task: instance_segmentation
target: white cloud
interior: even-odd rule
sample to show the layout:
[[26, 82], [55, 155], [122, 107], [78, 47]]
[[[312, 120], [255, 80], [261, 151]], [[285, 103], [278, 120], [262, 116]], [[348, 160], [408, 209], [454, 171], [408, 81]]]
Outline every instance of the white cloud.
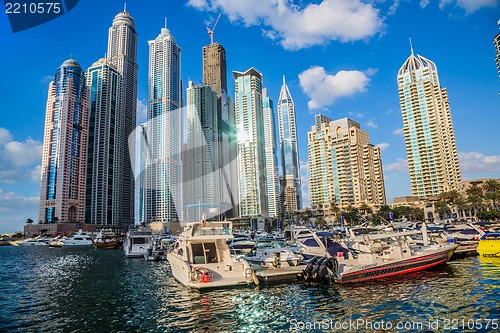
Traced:
[[430, 0], [420, 0], [420, 7], [423, 8], [427, 7], [428, 4], [429, 6]]
[[393, 134], [398, 135], [402, 135], [400, 136], [404, 135], [404, 130], [403, 128], [399, 128], [395, 130], [394, 130]]
[[408, 165], [408, 161], [409, 160], [405, 159], [398, 158], [396, 163], [393, 163], [383, 167], [384, 171], [392, 171], [404, 173], [408, 173], [409, 172]]
[[370, 120], [366, 123], [365, 122], [365, 126], [370, 127], [376, 129], [378, 128], [378, 124], [377, 126], [374, 121], [376, 120], [374, 118]]
[[46, 84], [47, 84], [54, 80], [54, 76], [52, 75], [49, 75], [42, 77], [40, 80], [41, 83]]
[[465, 153], [463, 152], [459, 152], [459, 159], [462, 173], [468, 173], [491, 172], [500, 172], [500, 155], [487, 156], [481, 153], [475, 152], [469, 152]]
[[362, 118], [366, 117], [365, 116], [365, 114], [358, 112], [348, 112], [349, 115], [353, 117]]
[[400, 2], [399, 0], [395, 0], [394, 2], [389, 9], [388, 14], [389, 15], [393, 15], [396, 13], [398, 6], [399, 8]]
[[143, 100], [138, 98], [137, 100], [136, 115], [137, 115], [136, 120], [137, 124], [139, 124], [144, 123], [147, 119], [147, 101]]
[[381, 143], [379, 144], [378, 144], [375, 146], [380, 148], [380, 150], [388, 149], [387, 148], [391, 145], [388, 143]]
[[464, 9], [468, 15], [482, 8], [489, 7], [497, 7], [500, 2], [499, 0], [455, 0], [440, 0], [439, 7], [441, 10], [449, 4], [455, 2], [455, 5]]
[[299, 74], [299, 79], [301, 87], [305, 94], [311, 99], [308, 103], [308, 108], [311, 110], [319, 109], [332, 104], [336, 99], [347, 96], [351, 96], [358, 92], [365, 92], [369, 79], [363, 72], [353, 70], [349, 71], [342, 70], [333, 75], [327, 73], [323, 67], [315, 66], [306, 70]]
[[39, 172], [39, 166], [35, 167], [35, 164], [40, 163], [42, 154], [42, 143], [31, 138], [26, 139], [24, 142], [12, 141], [13, 140], [12, 136], [8, 130], [0, 127], [0, 182], [11, 184], [15, 183], [35, 180], [35, 177], [33, 173]]
[[25, 222], [27, 218], [31, 218], [35, 221], [37, 220], [39, 199], [38, 197], [24, 197], [16, 193], [6, 191], [0, 188], [0, 233], [11, 233], [15, 231], [22, 231]]
[[12, 140], [12, 136], [8, 130], [4, 128], [0, 128], [0, 146], [5, 144]]
[[247, 26], [262, 26], [265, 31], [264, 35], [272, 39], [279, 39], [282, 46], [286, 49], [294, 50], [317, 45], [323, 45], [333, 40], [347, 42], [366, 39], [383, 30], [384, 26], [378, 10], [369, 3], [364, 3], [359, 0], [323, 0], [318, 3], [312, 3], [301, 7], [294, 4], [292, 0], [189, 0], [187, 5], [199, 10], [208, 11], [221, 11], [228, 17], [231, 22], [240, 22]]
[[2, 153], [2, 157], [10, 160], [14, 166], [21, 166], [30, 165], [40, 161], [42, 156], [42, 150], [43, 146], [41, 142], [29, 138], [24, 142], [11, 141], [4, 145]]

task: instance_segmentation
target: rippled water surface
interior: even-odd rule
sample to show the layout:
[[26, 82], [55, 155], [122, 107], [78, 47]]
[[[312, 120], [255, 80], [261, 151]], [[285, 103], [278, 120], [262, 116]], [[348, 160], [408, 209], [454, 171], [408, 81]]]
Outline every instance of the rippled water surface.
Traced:
[[298, 283], [276, 284], [266, 286], [204, 291], [191, 291], [178, 284], [172, 276], [168, 262], [150, 262], [139, 259], [127, 259], [121, 250], [104, 251], [95, 249], [28, 247], [0, 247], [0, 332], [257, 332], [280, 331], [349, 331], [462, 332], [497, 332], [500, 319], [500, 259], [485, 260], [474, 257], [454, 261], [432, 270], [370, 283], [348, 285], [322, 286]]

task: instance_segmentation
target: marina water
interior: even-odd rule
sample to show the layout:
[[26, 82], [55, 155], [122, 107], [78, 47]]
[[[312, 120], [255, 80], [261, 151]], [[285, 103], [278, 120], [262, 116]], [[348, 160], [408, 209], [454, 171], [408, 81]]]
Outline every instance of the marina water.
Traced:
[[437, 332], [496, 332], [500, 323], [500, 259], [480, 259], [476, 257], [455, 260], [434, 269], [379, 281], [358, 284], [325, 286], [295, 282], [204, 291], [192, 291], [182, 286], [172, 277], [167, 261], [151, 262], [140, 259], [127, 259], [121, 250], [104, 250], [77, 248], [17, 247], [0, 246], [0, 332], [218, 332], [327, 331], [363, 332], [370, 331]]

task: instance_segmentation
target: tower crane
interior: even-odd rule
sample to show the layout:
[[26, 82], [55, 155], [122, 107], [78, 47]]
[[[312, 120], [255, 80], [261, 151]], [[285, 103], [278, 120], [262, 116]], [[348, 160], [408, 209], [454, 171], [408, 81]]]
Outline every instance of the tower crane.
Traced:
[[221, 15], [221, 13], [219, 13], [219, 14], [212, 29], [211, 29], [208, 27], [206, 27], [209, 35], [210, 36], [211, 44], [213, 44], [214, 43], [213, 38], [213, 33], [216, 26]]

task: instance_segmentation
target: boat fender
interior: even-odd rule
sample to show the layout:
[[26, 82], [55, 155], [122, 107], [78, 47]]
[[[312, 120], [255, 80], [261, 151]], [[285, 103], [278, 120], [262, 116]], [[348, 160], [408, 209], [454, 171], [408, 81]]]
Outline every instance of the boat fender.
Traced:
[[311, 274], [309, 274], [312, 279], [316, 279], [317, 275], [318, 272], [322, 264], [325, 260], [327, 258], [320, 258], [316, 263], [314, 267], [310, 273]]
[[256, 286], [258, 286], [260, 282], [256, 274], [255, 275], [255, 271], [252, 270], [252, 279]]
[[313, 268], [315, 264], [318, 260], [320, 258], [316, 257], [312, 259], [311, 259], [304, 270], [302, 272], [300, 277], [306, 280], [308, 279], [309, 275]]

